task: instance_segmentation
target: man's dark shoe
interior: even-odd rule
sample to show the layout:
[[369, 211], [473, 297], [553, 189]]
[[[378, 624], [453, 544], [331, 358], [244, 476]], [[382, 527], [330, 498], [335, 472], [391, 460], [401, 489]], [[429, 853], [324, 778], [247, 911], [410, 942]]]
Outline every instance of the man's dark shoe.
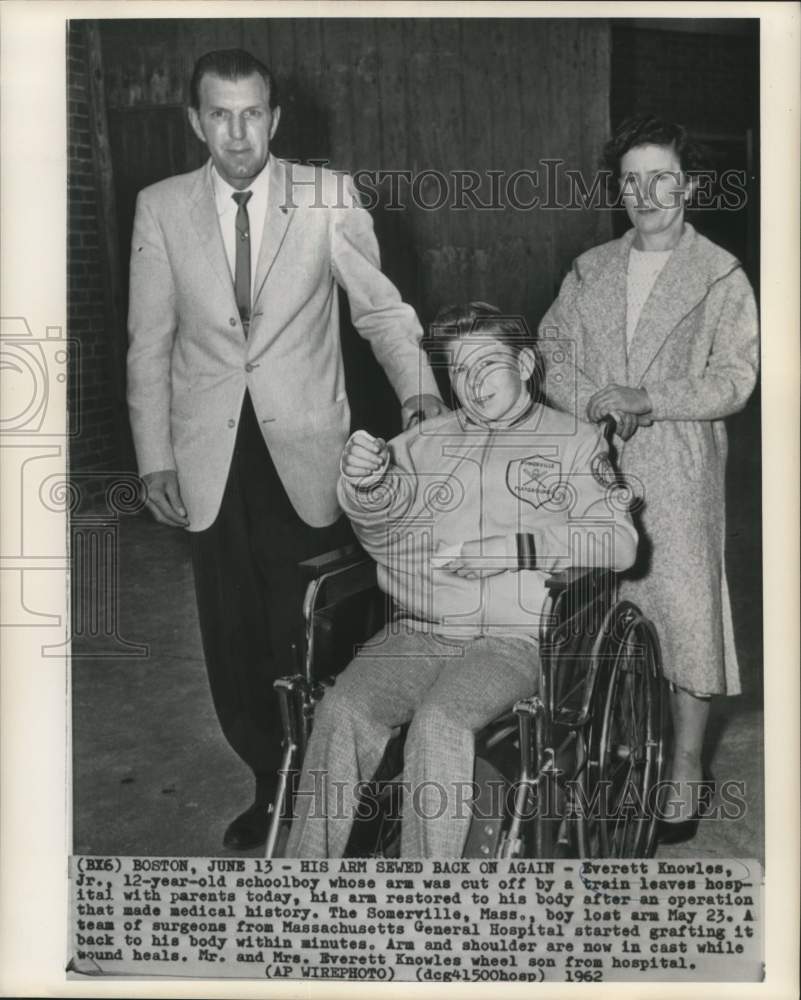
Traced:
[[271, 804], [266, 800], [257, 799], [251, 806], [232, 821], [225, 832], [223, 839], [224, 847], [231, 850], [246, 851], [264, 845], [266, 841], [271, 811]]

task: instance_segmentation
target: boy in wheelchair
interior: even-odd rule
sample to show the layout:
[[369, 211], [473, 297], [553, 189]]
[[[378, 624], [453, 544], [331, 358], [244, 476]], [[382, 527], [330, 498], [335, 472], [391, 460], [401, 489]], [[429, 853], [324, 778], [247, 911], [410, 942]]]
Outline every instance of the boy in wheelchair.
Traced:
[[340, 502], [365, 550], [377, 563], [379, 584], [400, 611], [400, 620], [362, 647], [318, 706], [295, 798], [295, 817], [284, 854], [289, 857], [339, 857], [344, 854], [358, 805], [358, 787], [373, 778], [396, 727], [409, 723], [405, 747], [402, 857], [460, 857], [472, 818], [464, 792], [473, 784], [474, 734], [517, 701], [536, 692], [538, 681], [538, 637], [548, 574], [576, 565], [625, 570], [634, 562], [638, 537], [624, 504], [611, 502], [617, 485], [602, 432], [535, 401], [531, 388], [537, 364], [525, 323], [481, 302], [441, 311], [431, 329], [432, 362], [445, 360], [461, 408], [412, 428], [387, 444], [359, 430], [348, 441], [341, 460]]

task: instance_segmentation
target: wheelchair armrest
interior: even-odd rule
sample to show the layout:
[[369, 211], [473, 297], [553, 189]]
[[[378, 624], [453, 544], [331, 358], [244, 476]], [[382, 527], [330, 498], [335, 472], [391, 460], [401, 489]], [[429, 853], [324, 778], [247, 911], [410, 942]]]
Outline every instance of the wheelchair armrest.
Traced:
[[385, 605], [388, 598], [378, 588], [375, 562], [357, 546], [351, 545], [327, 553], [299, 564], [301, 572], [307, 580], [303, 604], [303, 617], [305, 624], [304, 674], [309, 685], [322, 676], [336, 673], [352, 659], [355, 648], [378, 630], [386, 617]]
[[553, 596], [569, 588], [578, 582], [585, 579], [588, 581], [592, 576], [606, 572], [597, 568], [579, 567], [572, 567], [553, 574], [546, 579], [545, 584], [552, 596]]
[[300, 574], [305, 586], [304, 617], [307, 621], [312, 610], [322, 606], [332, 604], [376, 586], [376, 563], [357, 545], [347, 545], [299, 563]]
[[326, 573], [356, 565], [370, 559], [358, 545], [347, 545], [321, 554], [315, 557], [303, 561], [298, 564], [304, 585]]

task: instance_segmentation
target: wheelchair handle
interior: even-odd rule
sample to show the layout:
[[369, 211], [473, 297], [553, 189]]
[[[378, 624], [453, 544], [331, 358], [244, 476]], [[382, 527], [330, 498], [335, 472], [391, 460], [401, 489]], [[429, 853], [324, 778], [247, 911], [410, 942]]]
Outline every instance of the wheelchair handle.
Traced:
[[607, 443], [611, 444], [618, 427], [618, 418], [616, 414], [612, 413], [607, 413], [599, 421], [603, 429], [603, 433]]

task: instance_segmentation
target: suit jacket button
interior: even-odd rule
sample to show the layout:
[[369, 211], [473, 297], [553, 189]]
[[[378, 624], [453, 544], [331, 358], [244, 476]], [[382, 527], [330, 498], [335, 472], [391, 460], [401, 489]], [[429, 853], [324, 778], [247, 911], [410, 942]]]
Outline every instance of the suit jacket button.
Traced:
[[233, 419], [229, 419], [228, 423], [228, 427], [233, 429], [236, 425], [236, 421]]
[[229, 320], [229, 325], [233, 327], [237, 325], [237, 321], [235, 317], [230, 317]]
[[254, 369], [254, 365], [248, 362], [245, 366], [245, 371], [249, 373], [253, 371]]

